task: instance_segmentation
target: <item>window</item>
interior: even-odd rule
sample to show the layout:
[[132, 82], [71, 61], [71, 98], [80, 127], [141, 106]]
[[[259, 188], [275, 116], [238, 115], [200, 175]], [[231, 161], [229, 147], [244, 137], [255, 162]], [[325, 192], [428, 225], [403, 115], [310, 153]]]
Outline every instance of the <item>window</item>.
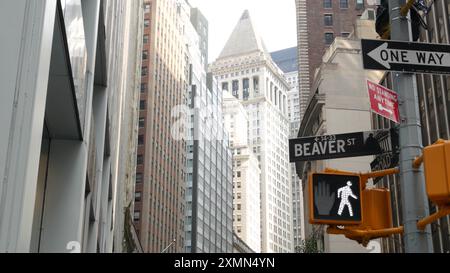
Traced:
[[241, 210], [241, 204], [237, 204], [237, 210]]
[[144, 159], [143, 155], [138, 155], [137, 158], [137, 163], [138, 165], [142, 165], [144, 163]]
[[341, 9], [345, 9], [348, 8], [348, 0], [340, 0], [340, 7]]
[[149, 19], [145, 19], [144, 22], [144, 27], [149, 27], [150, 25], [150, 20]]
[[325, 33], [325, 44], [328, 45], [332, 44], [334, 40], [334, 34], [332, 33]]
[[222, 85], [222, 91], [228, 91], [229, 90], [228, 87], [228, 83], [227, 82], [223, 82]]
[[144, 128], [145, 126], [145, 118], [139, 118], [139, 128]]
[[142, 183], [143, 181], [143, 174], [141, 173], [136, 173], [136, 183]]
[[349, 37], [350, 33], [348, 32], [343, 32], [342, 31], [341, 36], [345, 38]]
[[140, 212], [139, 211], [135, 211], [134, 214], [134, 221], [139, 221], [140, 219]]
[[237, 173], [237, 177], [240, 178], [241, 176], [241, 172], [239, 170]]
[[144, 9], [145, 13], [149, 13], [150, 11], [151, 6], [148, 2], [146, 5], [145, 3], [145, 8]]
[[232, 92], [233, 96], [237, 98], [239, 97], [238, 93], [239, 89], [239, 81], [235, 80], [232, 83]]
[[139, 135], [138, 138], [138, 145], [144, 145], [144, 135]]
[[140, 102], [140, 110], [145, 110], [146, 108], [146, 101], [142, 100]]
[[259, 77], [257, 76], [256, 75], [253, 79], [253, 84], [255, 92], [256, 93], [260, 92], [259, 91]]
[[332, 26], [333, 24], [333, 19], [332, 14], [325, 14], [324, 17], [324, 25], [327, 26]]
[[135, 197], [135, 202], [140, 202], [141, 201], [142, 193], [140, 192], [136, 192]]
[[332, 0], [324, 0], [323, 5], [324, 8], [332, 8]]
[[143, 42], [144, 44], [148, 44], [149, 40], [149, 35], [144, 35]]
[[249, 80], [248, 78], [244, 78], [243, 81], [243, 98], [244, 100], [248, 100], [249, 96]]
[[356, 9], [359, 10], [364, 9], [364, 0], [356, 0]]
[[141, 86], [141, 93], [145, 93], [147, 90], [147, 84], [146, 83], [142, 83]]
[[143, 77], [148, 75], [148, 68], [146, 67], [142, 67], [141, 77], [142, 75]]
[[142, 56], [143, 60], [147, 60], [148, 58], [148, 51], [146, 50], [144, 51], [143, 52]]

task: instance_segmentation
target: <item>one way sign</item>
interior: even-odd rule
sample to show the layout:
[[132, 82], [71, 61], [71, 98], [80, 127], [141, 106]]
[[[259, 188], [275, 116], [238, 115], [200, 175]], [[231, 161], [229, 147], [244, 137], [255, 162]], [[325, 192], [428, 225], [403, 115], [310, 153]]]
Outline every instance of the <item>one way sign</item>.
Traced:
[[450, 45], [406, 42], [379, 40], [362, 40], [363, 64], [365, 69], [397, 71], [436, 74], [450, 74]]

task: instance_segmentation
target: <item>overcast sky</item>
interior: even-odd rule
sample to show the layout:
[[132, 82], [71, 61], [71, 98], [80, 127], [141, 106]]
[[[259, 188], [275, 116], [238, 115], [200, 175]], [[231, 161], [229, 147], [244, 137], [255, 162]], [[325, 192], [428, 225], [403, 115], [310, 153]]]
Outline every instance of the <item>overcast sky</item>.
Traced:
[[198, 7], [209, 21], [209, 62], [213, 62], [217, 58], [245, 9], [249, 10], [252, 19], [270, 52], [296, 46], [297, 45], [296, 22], [295, 0], [188, 0], [193, 7]]

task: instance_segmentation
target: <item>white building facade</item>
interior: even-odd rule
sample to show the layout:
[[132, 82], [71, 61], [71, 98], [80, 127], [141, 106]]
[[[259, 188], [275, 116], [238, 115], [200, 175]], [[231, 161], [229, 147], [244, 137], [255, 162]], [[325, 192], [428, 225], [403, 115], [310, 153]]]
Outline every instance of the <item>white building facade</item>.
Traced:
[[260, 172], [259, 163], [255, 155], [249, 146], [248, 127], [248, 116], [246, 111], [240, 101], [227, 92], [224, 92], [224, 99], [223, 106], [225, 126], [230, 135], [230, 145], [233, 150], [233, 214], [233, 228], [238, 237], [246, 243], [254, 252], [261, 253], [261, 214], [260, 191]]
[[262, 243], [261, 248], [262, 252], [293, 252], [291, 214], [291, 189], [288, 158], [288, 146], [289, 124], [287, 109], [287, 92], [289, 87], [283, 76], [282, 72], [272, 61], [261, 39], [258, 35], [250, 18], [248, 11], [245, 11], [219, 57], [209, 68], [220, 83], [223, 91], [229, 91], [235, 97], [241, 101], [249, 116], [249, 126], [250, 146], [257, 157], [261, 171], [261, 212]]
[[[288, 98], [288, 108], [287, 108], [289, 119], [290, 128], [289, 139], [296, 138], [300, 127], [301, 113], [301, 109], [306, 108], [306, 101], [304, 96], [299, 93], [298, 68], [298, 52], [297, 47], [293, 47], [270, 53], [273, 60], [280, 68], [284, 72], [284, 76], [289, 85]], [[301, 181], [297, 175], [295, 169], [295, 164], [290, 164], [290, 176], [292, 188], [292, 214], [293, 236], [294, 249], [303, 243], [304, 235], [304, 224], [303, 201], [303, 191], [301, 185]]]

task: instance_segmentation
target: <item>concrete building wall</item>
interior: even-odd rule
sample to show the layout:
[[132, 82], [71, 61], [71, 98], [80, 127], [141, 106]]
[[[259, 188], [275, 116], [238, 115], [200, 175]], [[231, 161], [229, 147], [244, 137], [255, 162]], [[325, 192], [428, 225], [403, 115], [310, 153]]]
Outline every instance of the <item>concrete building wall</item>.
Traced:
[[[121, 134], [132, 134], [132, 129], [120, 127], [117, 123], [125, 115], [120, 105], [132, 102], [133, 88], [136, 79], [122, 69], [125, 61], [140, 62], [139, 50], [125, 52], [124, 40], [131, 37], [126, 26], [137, 22], [139, 17], [126, 16], [138, 12], [141, 6], [125, 3], [115, 4], [109, 1], [67, 1], [2, 1], [1, 18], [12, 22], [4, 22], [1, 32], [6, 37], [26, 37], [26, 39], [9, 39], [3, 52], [9, 56], [8, 66], [16, 66], [15, 75], [8, 75], [6, 64], [0, 65], [2, 74], [9, 77], [2, 82], [2, 110], [6, 111], [2, 121], [7, 129], [1, 134], [5, 144], [1, 169], [5, 171], [0, 200], [0, 249], [5, 252], [113, 252], [114, 219], [117, 190], [117, 165], [111, 162], [119, 156], [118, 140]], [[123, 78], [114, 76], [123, 73]], [[136, 66], [126, 67], [133, 70]], [[25, 65], [26, 70], [19, 69]]]
[[[334, 37], [345, 37], [352, 33], [354, 29], [354, 23], [357, 18], [361, 16], [365, 9], [374, 5], [373, 1], [364, 0], [364, 5], [358, 5], [356, 1], [348, 1], [348, 7], [343, 9], [340, 5], [340, 1], [331, 1], [331, 8], [325, 7], [324, 1], [308, 0], [296, 0], [297, 22], [297, 33], [299, 56], [299, 70], [300, 92], [302, 97], [309, 97], [315, 90], [311, 90], [317, 67], [318, 69], [321, 64], [323, 55], [330, 44], [325, 42], [325, 34], [328, 33]], [[332, 16], [332, 25], [325, 25], [325, 16]], [[302, 117], [304, 112], [307, 109], [302, 109]]]
[[[371, 130], [371, 116], [370, 107], [366, 84], [367, 79], [375, 81], [379, 80], [381, 76], [380, 72], [361, 70], [362, 62], [359, 39], [337, 38], [324, 56], [322, 64], [316, 75], [313, 87], [316, 91], [314, 96], [310, 99], [307, 111], [299, 132], [299, 136], [328, 135]], [[297, 164], [297, 172], [302, 176], [304, 199], [309, 201], [308, 192], [307, 173], [312, 172], [319, 172], [327, 168], [331, 168], [349, 171], [364, 172], [370, 170], [370, 163], [373, 157], [364, 157], [326, 160]], [[368, 252], [368, 250], [354, 242], [349, 240], [343, 236], [327, 235], [323, 230], [323, 251], [328, 252]], [[307, 223], [305, 227], [306, 237], [310, 237], [314, 229], [319, 231], [322, 227], [314, 227]], [[309, 203], [305, 201], [305, 215], [309, 215]]]

